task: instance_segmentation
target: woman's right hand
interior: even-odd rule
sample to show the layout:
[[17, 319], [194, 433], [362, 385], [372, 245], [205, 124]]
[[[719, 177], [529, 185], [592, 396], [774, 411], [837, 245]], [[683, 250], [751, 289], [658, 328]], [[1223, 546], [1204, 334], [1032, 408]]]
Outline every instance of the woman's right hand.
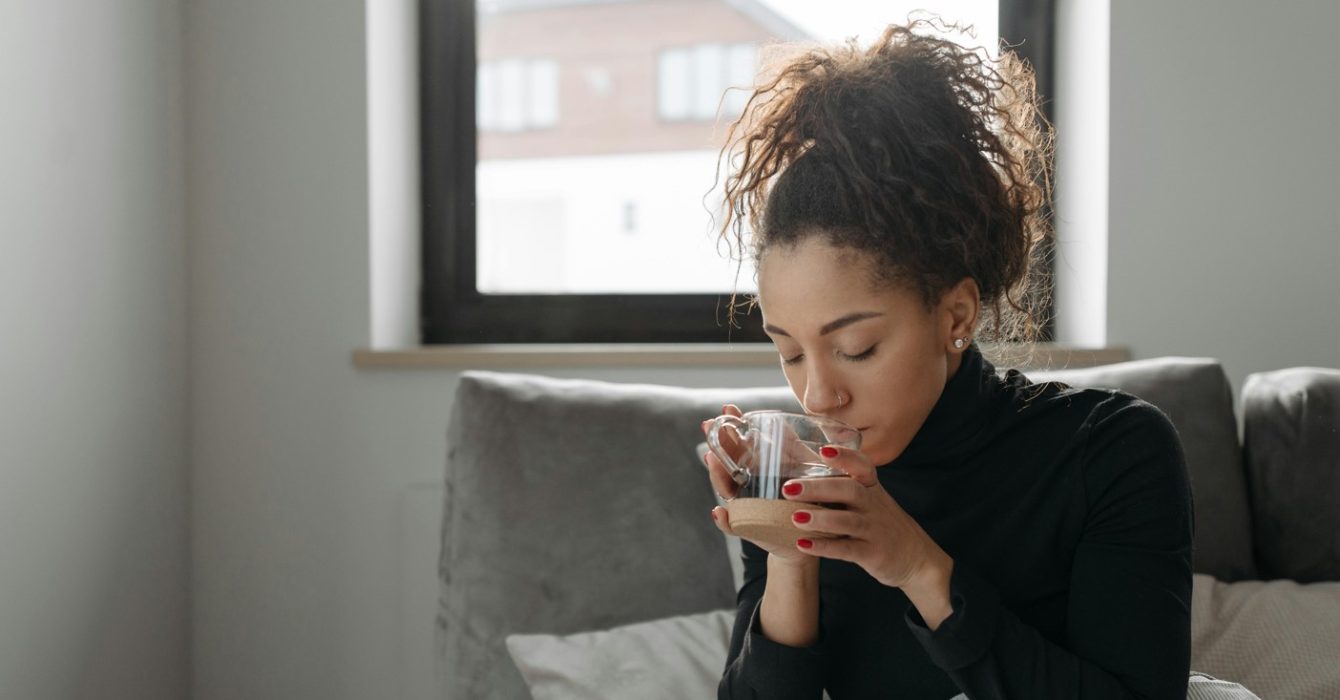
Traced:
[[[717, 456], [709, 450], [704, 458], [713, 489], [722, 499], [728, 501], [735, 497], [740, 487], [726, 466]], [[801, 553], [794, 547], [779, 547], [748, 540], [774, 557], [801, 564], [816, 560]], [[738, 437], [734, 430], [723, 430], [719, 436], [722, 447], [733, 458], [737, 458], [737, 453], [741, 448]], [[730, 527], [728, 509], [716, 505], [711, 513], [717, 528], [727, 535], [738, 536]], [[722, 414], [738, 417], [742, 416], [741, 410], [733, 404], [727, 404], [722, 406]], [[705, 435], [715, 419], [708, 419], [701, 424]]]

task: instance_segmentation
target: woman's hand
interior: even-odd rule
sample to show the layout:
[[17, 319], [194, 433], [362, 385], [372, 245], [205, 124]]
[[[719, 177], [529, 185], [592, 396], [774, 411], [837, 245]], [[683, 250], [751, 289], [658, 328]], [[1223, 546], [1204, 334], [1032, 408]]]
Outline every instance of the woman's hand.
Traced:
[[[714, 491], [724, 500], [733, 499], [738, 491], [739, 485], [732, 477], [728, 469], [716, 455], [709, 451], [704, 459]], [[802, 565], [811, 563], [812, 559], [793, 547], [785, 546], [781, 547], [750, 541], [777, 558]], [[734, 431], [724, 429], [720, 435], [721, 445], [732, 458], [737, 458], [742, 448]], [[727, 535], [738, 536], [730, 527], [729, 513], [726, 508], [715, 506], [711, 513], [717, 528]], [[722, 406], [723, 415], [742, 416], [741, 410], [732, 403]], [[701, 423], [705, 435], [713, 421], [709, 419]]]
[[[839, 535], [837, 539], [803, 538], [797, 541], [796, 551], [815, 556], [843, 560], [857, 564], [882, 584], [903, 589], [909, 595], [943, 591], [946, 606], [948, 581], [953, 561], [909, 514], [905, 512], [879, 483], [868, 459], [858, 451], [830, 445], [821, 450], [826, 463], [850, 474], [853, 478], [807, 478], [788, 481], [783, 487], [783, 495], [787, 500], [828, 504], [841, 504], [845, 509], [817, 508], [798, 511], [793, 517], [794, 524], [801, 530], [814, 530]], [[921, 610], [929, 624], [932, 616]]]

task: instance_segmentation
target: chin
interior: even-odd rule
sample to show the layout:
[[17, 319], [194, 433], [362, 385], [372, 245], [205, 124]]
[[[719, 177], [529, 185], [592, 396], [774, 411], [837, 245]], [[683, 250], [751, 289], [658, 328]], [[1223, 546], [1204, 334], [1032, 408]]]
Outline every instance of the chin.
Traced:
[[875, 433], [874, 429], [862, 430], [862, 443], [861, 452], [876, 466], [885, 465], [899, 457], [906, 448], [906, 444], [900, 445], [891, 445], [887, 439], [881, 439]]
[[862, 445], [860, 451], [875, 465], [882, 465], [892, 460], [892, 457], [884, 458], [890, 451], [887, 444], [877, 438], [873, 438], [870, 430], [862, 431]]

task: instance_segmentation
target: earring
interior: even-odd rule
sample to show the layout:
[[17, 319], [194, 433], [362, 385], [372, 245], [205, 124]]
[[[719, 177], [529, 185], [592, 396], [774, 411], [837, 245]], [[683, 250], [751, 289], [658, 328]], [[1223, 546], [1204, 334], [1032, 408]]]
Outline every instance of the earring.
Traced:
[[967, 338], [956, 338], [953, 344], [955, 348], [960, 350], [964, 348], [967, 343]]

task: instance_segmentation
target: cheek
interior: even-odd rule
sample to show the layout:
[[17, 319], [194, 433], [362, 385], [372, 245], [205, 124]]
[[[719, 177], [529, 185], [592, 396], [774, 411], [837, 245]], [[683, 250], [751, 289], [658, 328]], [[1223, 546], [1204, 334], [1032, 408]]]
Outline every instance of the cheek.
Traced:
[[877, 379], [868, 385], [865, 394], [874, 406], [874, 418], [880, 429], [876, 438], [868, 446], [868, 456], [882, 464], [897, 457], [917, 433], [942, 393], [944, 385], [944, 367], [937, 368], [933, 363], [894, 361], [881, 369]]

